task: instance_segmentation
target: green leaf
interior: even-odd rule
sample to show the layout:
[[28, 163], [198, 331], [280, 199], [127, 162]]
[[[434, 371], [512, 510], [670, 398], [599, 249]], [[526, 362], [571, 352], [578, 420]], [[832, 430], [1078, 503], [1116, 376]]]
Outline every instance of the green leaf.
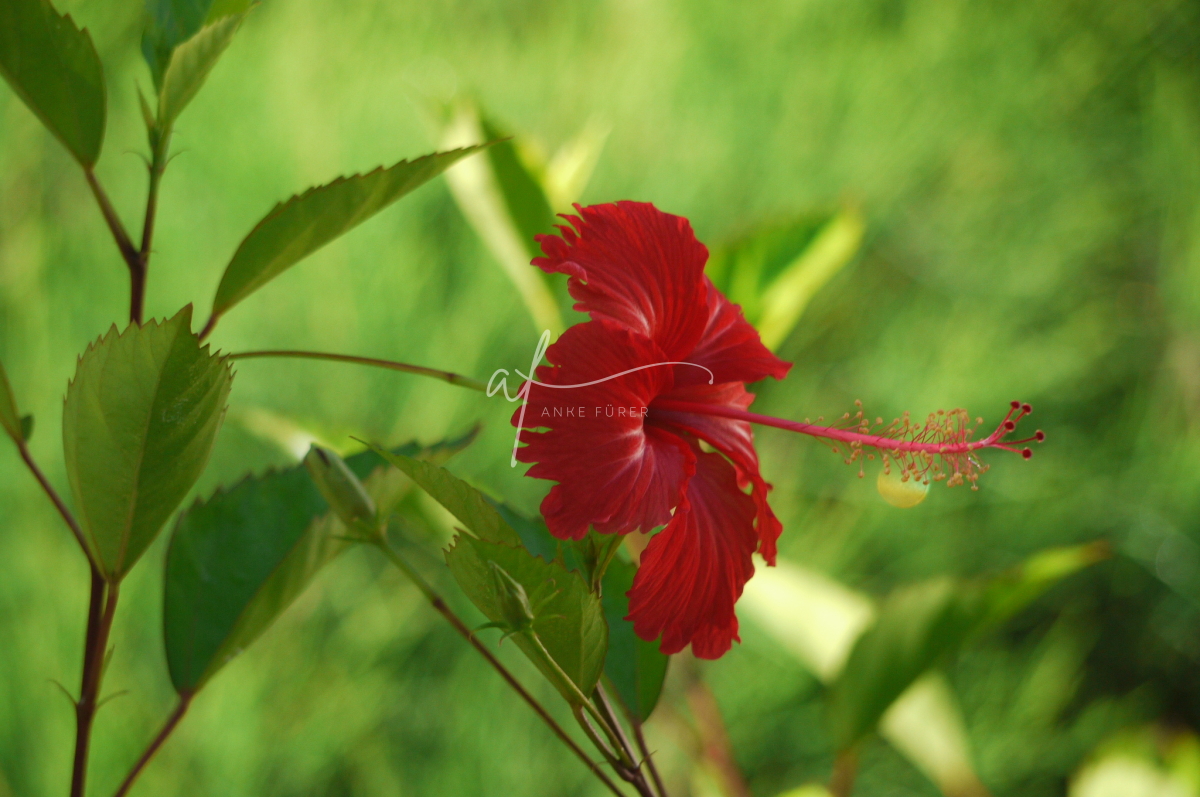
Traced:
[[[232, 658], [251, 644], [298, 596], [319, 570], [350, 544], [340, 538], [347, 530], [329, 509], [302, 465], [246, 479], [228, 491], [219, 491], [207, 500], [195, 502], [177, 521], [167, 554], [164, 594], [164, 639], [172, 683], [180, 694], [194, 693]], [[346, 466], [365, 483], [368, 493], [381, 511], [390, 511], [412, 485], [395, 469], [381, 463], [373, 452], [367, 451], [346, 458]], [[426, 447], [411, 443], [396, 450], [415, 457], [444, 460], [470, 443], [475, 438], [475, 430], [464, 437]], [[397, 475], [404, 481], [404, 489], [397, 487]]]
[[254, 291], [304, 258], [442, 172], [455, 162], [488, 146], [484, 144], [424, 156], [411, 161], [402, 161], [389, 168], [381, 167], [367, 174], [340, 178], [328, 184], [313, 188], [278, 205], [243, 240], [226, 269], [217, 291], [212, 312], [214, 317], [221, 315]]
[[487, 156], [507, 211], [530, 258], [541, 254], [540, 248], [534, 239], [536, 235], [553, 233], [556, 218], [541, 182], [522, 158], [516, 143], [486, 118], [482, 118], [480, 124], [485, 139], [498, 141], [488, 152]]
[[989, 580], [961, 582], [945, 577], [898, 589], [884, 602], [875, 624], [864, 632], [852, 650], [841, 676], [831, 690], [828, 712], [836, 749], [846, 749], [872, 730], [892, 703], [924, 673], [945, 661], [974, 636], [1003, 622], [1061, 579], [1105, 557], [1106, 549], [1093, 544], [1041, 552], [1016, 569]]
[[23, 421], [18, 412], [16, 402], [2, 364], [0, 362], [0, 426], [17, 443], [28, 438], [23, 432]]
[[609, 641], [604, 670], [626, 708], [641, 722], [645, 722], [650, 716], [660, 697], [670, 657], [660, 652], [657, 642], [643, 640], [634, 633], [633, 622], [624, 619], [629, 613], [628, 592], [632, 587], [636, 566], [618, 556], [611, 561], [604, 576], [602, 603], [609, 630]]
[[194, 36], [176, 48], [165, 71], [159, 96], [158, 125], [161, 129], [169, 129], [186, 106], [194, 97], [226, 48], [243, 20], [245, 14], [235, 14], [223, 18], [201, 30]]
[[115, 327], [81, 356], [64, 404], [63, 427], [65, 463], [86, 540], [95, 562], [108, 580], [118, 581], [132, 567], [191, 488], [206, 463], [224, 413], [232, 375], [225, 357], [212, 354], [190, 330], [192, 313], [190, 304], [169, 321], [130, 326], [119, 335]]
[[791, 332], [816, 292], [850, 261], [860, 247], [865, 224], [856, 209], [846, 209], [836, 213], [804, 216], [784, 224], [763, 227], [727, 246], [715, 248], [706, 271], [715, 283], [735, 302], [742, 306], [747, 318], [756, 326], [766, 347], [776, 349]]
[[227, 492], [219, 491], [206, 501], [199, 501], [179, 517], [168, 549], [164, 587], [164, 638], [171, 681], [180, 694], [194, 693], [226, 663], [249, 644], [292, 602], [318, 570], [350, 544], [333, 538], [335, 524], [323, 514], [327, 506], [303, 468], [298, 467], [246, 479]]
[[34, 416], [31, 414], [26, 414], [20, 418], [20, 431], [22, 439], [26, 442], [30, 441], [34, 428]]
[[563, 684], [555, 666], [586, 696], [591, 695], [602, 672], [608, 640], [608, 632], [599, 598], [591, 592], [578, 573], [569, 572], [560, 565], [534, 556], [521, 547], [459, 535], [446, 553], [447, 562], [454, 577], [467, 596], [491, 621], [505, 623], [505, 596], [499, 594], [492, 562], [523, 588], [531, 605], [537, 608], [531, 628], [554, 663], [547, 662], [535, 642], [524, 632], [510, 637], [571, 704], [579, 704], [573, 689]]
[[70, 16], [59, 15], [47, 0], [4, 0], [0, 5], [0, 72], [26, 104], [85, 168], [93, 167], [99, 156], [105, 131], [106, 111], [106, 92], [102, 66], [88, 32], [77, 28]]
[[147, 24], [142, 36], [142, 53], [150, 67], [156, 91], [161, 87], [175, 49], [196, 35], [202, 28], [228, 16], [242, 14], [250, 8], [252, 0], [147, 0]]
[[521, 540], [516, 531], [506, 523], [492, 503], [479, 491], [437, 465], [419, 461], [403, 454], [393, 454], [374, 444], [368, 444], [373, 451], [409, 476], [412, 480], [463, 524], [467, 530], [484, 540], [515, 546], [521, 545]]

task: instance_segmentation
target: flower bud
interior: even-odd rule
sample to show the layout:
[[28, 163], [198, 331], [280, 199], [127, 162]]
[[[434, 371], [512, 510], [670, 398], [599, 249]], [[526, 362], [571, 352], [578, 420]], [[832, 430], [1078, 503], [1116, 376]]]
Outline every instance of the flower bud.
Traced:
[[502, 620], [510, 634], [529, 629], [535, 618], [534, 611], [524, 587], [495, 562], [489, 562]]
[[318, 489], [338, 517], [348, 526], [353, 526], [360, 522], [373, 523], [376, 516], [375, 505], [361, 482], [340, 457], [334, 452], [312, 445], [304, 460], [304, 464]]

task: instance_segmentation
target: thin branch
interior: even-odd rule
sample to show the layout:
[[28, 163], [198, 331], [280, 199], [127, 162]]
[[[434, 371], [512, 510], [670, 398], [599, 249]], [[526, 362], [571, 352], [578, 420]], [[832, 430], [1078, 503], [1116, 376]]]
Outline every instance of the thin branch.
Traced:
[[629, 718], [630, 724], [633, 729], [638, 748], [645, 763], [650, 772], [653, 781], [661, 797], [669, 797], [653, 757], [647, 746], [641, 724], [632, 714]]
[[730, 797], [750, 797], [750, 791], [734, 758], [733, 752], [718, 705], [713, 694], [697, 671], [695, 679], [687, 691], [687, 699], [696, 721], [705, 758], [712, 764], [723, 783], [723, 792]]
[[853, 792], [857, 769], [857, 752], [851, 748], [839, 752], [835, 758], [833, 770], [829, 786], [829, 791], [833, 797], [851, 797]]
[[22, 440], [16, 443], [21, 457], [44, 491], [54, 505], [86, 555], [91, 563], [91, 555], [82, 530], [78, 523], [41, 470], [33, 459], [26, 443]]
[[182, 719], [189, 707], [194, 694], [183, 694], [175, 708], [169, 716], [158, 733], [133, 766], [113, 797], [124, 797], [132, 787], [135, 781], [147, 764], [154, 756]]
[[540, 703], [534, 698], [514, 676], [468, 628], [422, 576], [413, 569], [385, 539], [371, 541], [420, 591], [461, 636], [469, 642], [534, 711], [554, 733], [616, 797], [626, 797], [618, 787], [565, 731]]
[[[84, 664], [80, 699], [76, 707], [76, 741], [72, 772], [71, 797], [84, 797], [91, 732], [103, 675], [105, 654], [116, 608], [119, 591], [117, 583], [105, 585], [99, 571], [93, 568], [92, 592], [89, 613], [89, 631], [85, 645]], [[106, 593], [103, 613], [93, 628], [93, 620], [98, 593]]]
[[130, 320], [140, 324], [142, 320], [142, 309], [145, 285], [145, 265], [138, 250], [133, 243], [110, 200], [97, 179], [92, 169], [84, 168], [85, 176], [124, 260], [130, 271], [131, 287]]
[[616, 735], [616, 740], [622, 748], [624, 757], [633, 763], [625, 772], [621, 772], [622, 777], [636, 787], [639, 793], [648, 797], [655, 797], [648, 784], [637, 760], [638, 758], [622, 726], [602, 684], [598, 684], [595, 693], [597, 706], [600, 712], [612, 727]]
[[364, 365], [419, 375], [437, 379], [453, 385], [464, 387], [486, 393], [487, 385], [475, 379], [452, 372], [404, 363], [380, 359], [338, 354], [293, 350], [264, 350], [233, 353], [229, 358], [235, 360], [267, 357], [288, 358], [298, 358], [333, 361]]

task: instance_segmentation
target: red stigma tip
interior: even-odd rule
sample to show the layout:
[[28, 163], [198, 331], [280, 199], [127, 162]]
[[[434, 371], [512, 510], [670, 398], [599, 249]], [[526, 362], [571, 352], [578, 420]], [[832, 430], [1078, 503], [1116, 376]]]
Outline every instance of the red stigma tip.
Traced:
[[1016, 427], [1016, 423], [1011, 420], [1006, 420], [1003, 425], [1006, 431], [1014, 431]]
[[1022, 411], [1026, 414], [1032, 413], [1032, 407], [1030, 403], [1025, 403], [1021, 405]]
[[1031, 459], [1033, 455], [1033, 451], [1030, 448], [1026, 447], [1021, 452], [1022, 457], [1027, 460]]
[[1038, 443], [1045, 441], [1045, 434], [1042, 430], [1038, 430], [1035, 434], [1035, 438]]
[[1014, 410], [1021, 408], [1021, 402], [1015, 400], [1011, 402], [1011, 408]]

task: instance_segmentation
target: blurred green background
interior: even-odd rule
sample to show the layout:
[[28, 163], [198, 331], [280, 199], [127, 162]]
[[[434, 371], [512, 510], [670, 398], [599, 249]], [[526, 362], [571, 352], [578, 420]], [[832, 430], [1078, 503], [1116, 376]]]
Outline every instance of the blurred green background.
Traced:
[[[1032, 402], [1049, 439], [1031, 462], [996, 455], [978, 493], [936, 488], [919, 508], [897, 511], [817, 442], [767, 428], [757, 438], [788, 558], [874, 596], [935, 574], [991, 574], [1046, 546], [1106, 538], [1115, 556], [1064, 583], [949, 666], [979, 776], [994, 795], [1054, 795], [1114, 737], [1150, 727], [1159, 741], [1200, 727], [1200, 69], [1200, 5], [1192, 1], [968, 3], [960, 0], [764, 0], [750, 5], [691, 0], [353, 2], [268, 0], [256, 9], [178, 126], [164, 187], [146, 313], [164, 317], [191, 300], [203, 314], [225, 263], [250, 226], [276, 202], [307, 186], [435, 149], [440, 135], [426, 120], [428, 104], [470, 95], [520, 138], [551, 151], [590, 124], [610, 131], [583, 202], [641, 199], [690, 218], [701, 240], [716, 244], [770, 221], [849, 202], [867, 219], [863, 252], [820, 291], [779, 353], [797, 364], [786, 382], [761, 385], [757, 411], [792, 418], [839, 415], [860, 398], [871, 416], [963, 406], [993, 424], [1014, 397]], [[403, 581], [367, 550], [339, 559], [261, 641], [216, 678], [133, 792], [138, 794], [303, 795], [598, 794], [595, 783]], [[439, 179], [279, 278], [224, 318], [211, 339], [221, 349], [310, 348], [411, 361], [486, 378], [495, 368], [525, 368], [538, 334], [512, 286]], [[54, 482], [65, 487], [58, 419], [76, 354], [126, 313], [127, 275], [76, 165], [9, 89], [0, 90], [0, 354], [23, 408], [38, 418], [31, 448]], [[484, 421], [483, 437], [450, 468], [532, 513], [548, 486], [508, 467], [510, 405], [434, 382], [328, 363], [249, 361], [239, 365], [226, 424], [197, 493], [296, 457], [286, 438], [310, 433], [344, 446], [350, 434], [393, 443], [436, 440]], [[0, 447], [0, 796], [65, 792], [73, 732], [71, 708], [52, 680], [76, 688], [87, 592], [86, 563], [10, 447]], [[822, 722], [823, 686], [745, 613], [741, 646], [704, 668], [752, 794], [775, 795], [828, 775], [832, 753]], [[124, 586], [105, 691], [129, 690], [99, 714], [90, 793], [109, 794], [173, 703], [159, 632], [164, 535]], [[144, 13], [138, 3], [59, 2], [92, 32], [107, 70], [110, 113], [101, 177], [128, 224], [137, 227], [145, 186], [136, 85], [150, 85], [138, 48]], [[886, 743], [865, 746], [857, 794], [938, 795], [938, 789]], [[687, 774], [686, 711], [671, 689], [648, 731], [684, 793], [704, 794], [713, 784]], [[533, 671], [506, 645], [501, 655], [531, 683]], [[426, 568], [450, 592], [432, 543]]]

